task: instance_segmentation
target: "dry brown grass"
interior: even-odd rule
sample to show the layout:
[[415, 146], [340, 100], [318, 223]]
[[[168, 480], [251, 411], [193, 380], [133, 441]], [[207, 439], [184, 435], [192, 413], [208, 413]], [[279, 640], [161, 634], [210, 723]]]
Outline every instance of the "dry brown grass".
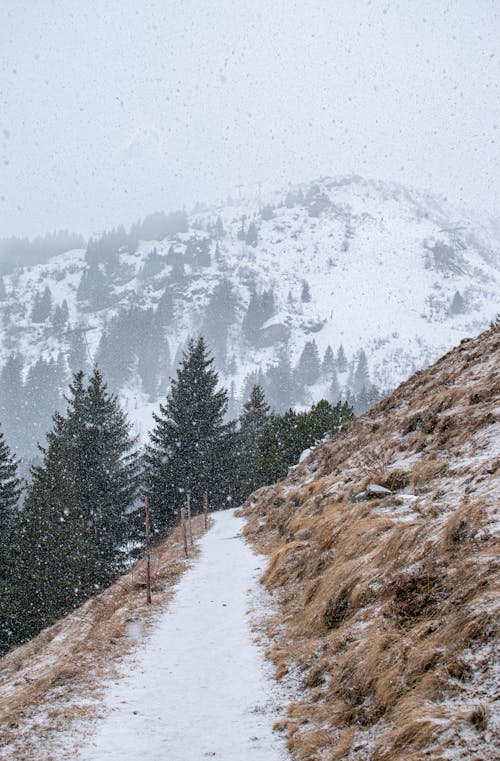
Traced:
[[[107, 589], [24, 645], [8, 653], [0, 662], [0, 748], [9, 747], [8, 761], [49, 761], [62, 758], [61, 751], [51, 751], [51, 745], [61, 730], [67, 730], [71, 723], [97, 716], [100, 710], [98, 701], [106, 679], [116, 673], [116, 666], [125, 654], [132, 654], [158, 614], [171, 597], [179, 577], [190, 564], [183, 559], [181, 531], [176, 527], [152, 552], [153, 605], [147, 605], [145, 598], [145, 559], [139, 560], [132, 570]], [[203, 531], [203, 518], [199, 516], [192, 521], [196, 540]], [[82, 704], [82, 698], [90, 701]]]
[[[358, 752], [372, 761], [406, 761], [425, 758], [440, 759], [457, 747], [457, 758], [467, 759], [468, 732], [475, 731], [474, 751], [478, 759], [492, 759], [496, 754], [488, 730], [492, 708], [491, 681], [492, 658], [498, 635], [499, 589], [498, 477], [500, 330], [494, 329], [448, 353], [434, 366], [413, 376], [389, 397], [343, 429], [336, 438], [317, 448], [288, 478], [253, 495], [243, 509], [248, 518], [246, 533], [257, 547], [271, 556], [262, 582], [279, 590], [282, 621], [269, 629], [274, 642], [270, 650], [280, 679], [292, 668], [301, 673], [301, 684], [309, 697], [291, 706], [285, 729], [292, 754], [299, 759], [358, 759]], [[351, 490], [358, 494], [371, 479], [396, 493], [385, 498], [355, 503], [348, 498]], [[316, 478], [304, 485], [313, 464]]]

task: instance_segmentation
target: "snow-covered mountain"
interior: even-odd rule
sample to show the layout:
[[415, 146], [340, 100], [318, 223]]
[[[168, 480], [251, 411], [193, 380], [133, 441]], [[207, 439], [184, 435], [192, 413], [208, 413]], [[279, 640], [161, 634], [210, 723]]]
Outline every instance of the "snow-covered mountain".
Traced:
[[[3, 276], [0, 308], [3, 326], [0, 348], [4, 405], [11, 404], [16, 374], [35, 400], [45, 383], [35, 378], [37, 359], [39, 376], [62, 390], [72, 368], [96, 358], [121, 396], [141, 435], [146, 433], [159, 398], [163, 397], [188, 337], [202, 332], [215, 354], [222, 381], [231, 391], [231, 412], [235, 414], [250, 382], [261, 377], [275, 406], [285, 406], [289, 400], [289, 361], [293, 370], [309, 342], [299, 370], [292, 377], [292, 401], [300, 405], [374, 385], [380, 393], [393, 388], [415, 370], [423, 368], [464, 337], [480, 333], [499, 312], [500, 246], [487, 227], [439, 197], [400, 186], [353, 177], [322, 179], [259, 199], [242, 199], [218, 208], [199, 207], [189, 214], [153, 215], [127, 232], [119, 230], [95, 240], [85, 249], [71, 250], [29, 267], [19, 268]], [[12, 427], [25, 426], [20, 416], [5, 425], [14, 440], [21, 440]], [[318, 377], [317, 356], [322, 360], [329, 345], [333, 350]], [[346, 354], [346, 364], [337, 361], [340, 345]]]

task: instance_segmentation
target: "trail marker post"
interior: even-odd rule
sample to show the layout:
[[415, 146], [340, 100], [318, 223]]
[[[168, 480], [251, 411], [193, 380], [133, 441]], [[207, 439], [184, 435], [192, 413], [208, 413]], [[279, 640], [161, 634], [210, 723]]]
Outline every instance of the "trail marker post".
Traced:
[[204, 522], [204, 526], [205, 530], [207, 529], [208, 521], [207, 522], [208, 504], [208, 497], [206, 493], [204, 493], [203, 496], [203, 508]]
[[152, 603], [151, 590], [151, 566], [150, 543], [150, 507], [149, 498], [146, 496], [145, 505], [145, 523], [146, 545], [146, 581], [147, 601], [148, 605]]
[[187, 511], [189, 527], [190, 542], [190, 546], [193, 547], [193, 536], [191, 516], [191, 493], [189, 490], [187, 493]]
[[183, 536], [184, 550], [184, 554], [185, 558], [188, 558], [188, 548], [187, 535], [186, 516], [186, 512], [185, 508], [181, 508], [181, 519]]

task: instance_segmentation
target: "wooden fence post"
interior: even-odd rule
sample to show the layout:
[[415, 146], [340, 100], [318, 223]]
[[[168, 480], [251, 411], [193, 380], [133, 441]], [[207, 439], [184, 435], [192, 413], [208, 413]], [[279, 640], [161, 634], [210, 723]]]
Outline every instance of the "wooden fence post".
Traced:
[[188, 558], [188, 546], [187, 537], [186, 514], [186, 510], [182, 506], [181, 511], [181, 520], [183, 536], [184, 550], [184, 554], [185, 558]]
[[208, 497], [206, 493], [204, 493], [203, 498], [203, 507], [204, 523], [204, 527], [206, 531], [207, 529], [208, 523], [207, 519], [208, 507]]
[[191, 493], [189, 490], [187, 493], [187, 509], [189, 529], [190, 543], [191, 548], [192, 548], [194, 544], [193, 539], [193, 534], [191, 516]]
[[145, 505], [145, 522], [146, 544], [146, 579], [147, 601], [148, 605], [152, 603], [151, 590], [151, 567], [150, 544], [150, 507], [149, 498], [146, 496]]

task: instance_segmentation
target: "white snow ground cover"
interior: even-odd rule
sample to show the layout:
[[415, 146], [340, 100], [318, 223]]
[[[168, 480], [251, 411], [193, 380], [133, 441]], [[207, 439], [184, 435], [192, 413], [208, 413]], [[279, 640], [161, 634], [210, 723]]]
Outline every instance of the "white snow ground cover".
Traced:
[[256, 602], [261, 561], [239, 534], [244, 520], [236, 518], [233, 509], [213, 514], [214, 526], [200, 541], [201, 554], [196, 564], [183, 575], [175, 595], [127, 672], [109, 687], [105, 700], [106, 716], [96, 722], [94, 735], [81, 750], [78, 761], [139, 761], [144, 758], [150, 761], [190, 761], [212, 757], [219, 761], [278, 761], [288, 758], [281, 740], [272, 733], [272, 725], [283, 708], [283, 693], [271, 679], [269, 668], [251, 633], [248, 610]]

